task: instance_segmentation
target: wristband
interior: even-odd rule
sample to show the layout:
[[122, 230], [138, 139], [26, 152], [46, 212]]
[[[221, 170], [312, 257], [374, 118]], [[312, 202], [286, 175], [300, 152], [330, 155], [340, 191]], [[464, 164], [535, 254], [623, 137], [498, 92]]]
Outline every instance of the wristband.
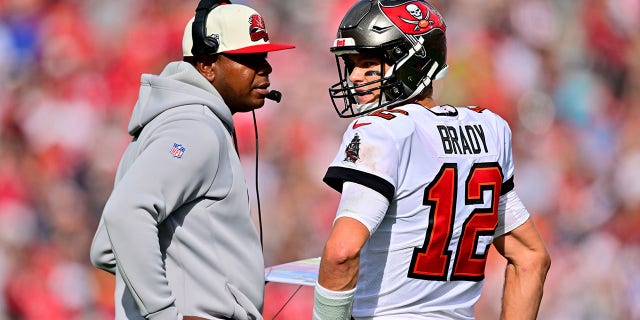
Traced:
[[355, 288], [345, 291], [335, 291], [324, 288], [320, 284], [316, 282], [314, 294], [313, 320], [347, 320], [351, 319], [351, 310], [355, 294]]

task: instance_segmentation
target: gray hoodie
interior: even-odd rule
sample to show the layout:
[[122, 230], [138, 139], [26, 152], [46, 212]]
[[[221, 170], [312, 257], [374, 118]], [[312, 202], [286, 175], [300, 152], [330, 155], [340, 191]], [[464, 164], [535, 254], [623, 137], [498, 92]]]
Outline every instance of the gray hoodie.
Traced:
[[113, 190], [105, 206], [91, 249], [91, 260], [94, 265], [116, 275], [116, 319], [181, 319], [183, 315], [240, 319], [261, 319], [264, 293], [264, 264], [258, 234], [251, 218], [247, 185], [232, 141], [233, 123], [231, 112], [213, 86], [190, 64], [183, 62], [170, 62], [160, 75], [142, 75], [140, 93], [127, 130], [134, 138], [126, 150], [119, 165]]

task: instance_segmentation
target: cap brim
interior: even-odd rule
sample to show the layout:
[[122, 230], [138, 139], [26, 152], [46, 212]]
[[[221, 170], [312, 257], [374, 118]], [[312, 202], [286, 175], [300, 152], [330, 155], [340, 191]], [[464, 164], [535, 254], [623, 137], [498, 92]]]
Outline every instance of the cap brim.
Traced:
[[271, 43], [269, 44], [263, 44], [252, 46], [250, 46], [234, 50], [228, 50], [220, 53], [235, 54], [243, 54], [262, 53], [282, 50], [291, 49], [296, 47], [292, 45], [276, 44]]

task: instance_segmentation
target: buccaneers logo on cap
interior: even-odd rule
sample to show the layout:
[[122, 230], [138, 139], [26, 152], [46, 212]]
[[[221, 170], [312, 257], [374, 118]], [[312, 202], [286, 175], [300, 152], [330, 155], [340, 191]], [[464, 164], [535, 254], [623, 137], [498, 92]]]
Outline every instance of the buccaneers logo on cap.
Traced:
[[382, 6], [381, 9], [386, 16], [404, 33], [416, 35], [427, 33], [433, 29], [440, 29], [445, 32], [446, 27], [443, 19], [436, 9], [429, 4], [419, 1], [412, 1], [401, 5], [391, 6]]
[[250, 33], [250, 37], [252, 41], [257, 41], [261, 39], [268, 41], [269, 39], [264, 20], [261, 16], [257, 14], [252, 14], [249, 19], [250, 27], [249, 31]]

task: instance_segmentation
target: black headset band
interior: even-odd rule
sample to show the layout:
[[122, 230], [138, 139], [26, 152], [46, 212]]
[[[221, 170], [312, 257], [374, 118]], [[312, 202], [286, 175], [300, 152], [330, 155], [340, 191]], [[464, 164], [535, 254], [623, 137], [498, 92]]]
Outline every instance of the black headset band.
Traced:
[[218, 39], [207, 35], [206, 28], [206, 22], [208, 15], [213, 9], [222, 4], [230, 4], [230, 0], [201, 0], [198, 5], [195, 11], [196, 12], [192, 26], [192, 40], [193, 44], [191, 52], [194, 56], [207, 55], [212, 55], [217, 53], [219, 46]]

